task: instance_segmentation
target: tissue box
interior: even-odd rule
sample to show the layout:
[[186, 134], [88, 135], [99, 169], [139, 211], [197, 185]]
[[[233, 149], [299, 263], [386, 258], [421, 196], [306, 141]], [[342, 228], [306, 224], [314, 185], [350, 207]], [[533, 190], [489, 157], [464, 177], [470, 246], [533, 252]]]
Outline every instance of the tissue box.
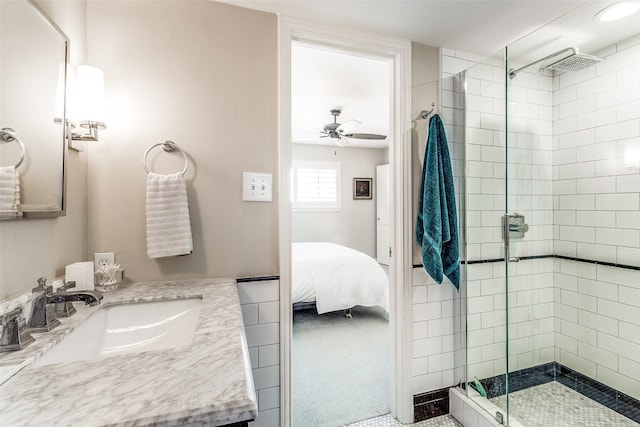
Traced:
[[76, 281], [76, 286], [72, 291], [90, 290], [94, 290], [94, 262], [76, 262], [65, 267], [65, 281]]

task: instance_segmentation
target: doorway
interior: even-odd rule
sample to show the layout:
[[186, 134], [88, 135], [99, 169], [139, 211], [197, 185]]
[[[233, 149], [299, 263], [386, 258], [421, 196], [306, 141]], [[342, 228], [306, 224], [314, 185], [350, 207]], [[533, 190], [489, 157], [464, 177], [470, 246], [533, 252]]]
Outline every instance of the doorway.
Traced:
[[390, 386], [390, 413], [402, 422], [412, 422], [413, 415], [409, 383], [411, 357], [410, 316], [403, 315], [403, 307], [410, 307], [411, 263], [411, 237], [410, 194], [408, 186], [410, 181], [410, 147], [409, 140], [410, 118], [410, 101], [409, 97], [411, 49], [410, 42], [383, 38], [370, 35], [281, 19], [279, 37], [280, 69], [280, 208], [281, 350], [281, 406], [282, 426], [292, 425], [292, 341], [293, 319], [291, 283], [292, 273], [292, 222], [291, 199], [292, 179], [291, 175], [292, 155], [291, 51], [293, 42], [303, 42], [321, 47], [346, 51], [357, 55], [389, 60], [392, 68], [391, 81], [388, 134], [391, 142], [388, 156], [390, 173], [389, 198], [392, 207], [389, 217], [391, 259], [389, 267], [390, 286], [389, 299], [389, 345], [391, 365]]
[[390, 109], [391, 59], [364, 56], [348, 50], [295, 41], [292, 45], [292, 222], [292, 277], [291, 290], [293, 309], [291, 361], [292, 425], [324, 427], [340, 426], [388, 414], [390, 410], [391, 373], [390, 356], [391, 345], [388, 322], [390, 281], [384, 266], [376, 259], [378, 238], [387, 244], [384, 252], [389, 252], [389, 235], [381, 236], [377, 231], [377, 217], [388, 217], [389, 203], [379, 209], [381, 182], [375, 174], [376, 168], [388, 164], [389, 150], [388, 128]]

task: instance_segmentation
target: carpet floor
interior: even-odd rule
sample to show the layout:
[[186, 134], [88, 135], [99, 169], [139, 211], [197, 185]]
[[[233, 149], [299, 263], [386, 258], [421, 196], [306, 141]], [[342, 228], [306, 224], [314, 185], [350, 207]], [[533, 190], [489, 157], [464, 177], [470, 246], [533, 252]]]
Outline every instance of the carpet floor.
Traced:
[[390, 411], [390, 335], [388, 321], [383, 310], [379, 308], [355, 307], [352, 311], [353, 319], [346, 319], [343, 312], [335, 312], [318, 315], [315, 309], [294, 310], [292, 348], [292, 426], [297, 427], [337, 427], [386, 414]]

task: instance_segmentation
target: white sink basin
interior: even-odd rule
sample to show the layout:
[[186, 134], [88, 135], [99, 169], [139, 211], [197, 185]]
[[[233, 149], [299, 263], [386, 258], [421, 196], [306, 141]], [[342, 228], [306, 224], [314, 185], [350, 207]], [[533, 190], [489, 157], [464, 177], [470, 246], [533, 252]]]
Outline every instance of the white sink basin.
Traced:
[[59, 363], [93, 360], [122, 354], [171, 349], [187, 346], [191, 343], [198, 323], [202, 298], [194, 298], [163, 300], [135, 303], [125, 303], [106, 306], [98, 310], [79, 325], [66, 337], [33, 363], [35, 367]]

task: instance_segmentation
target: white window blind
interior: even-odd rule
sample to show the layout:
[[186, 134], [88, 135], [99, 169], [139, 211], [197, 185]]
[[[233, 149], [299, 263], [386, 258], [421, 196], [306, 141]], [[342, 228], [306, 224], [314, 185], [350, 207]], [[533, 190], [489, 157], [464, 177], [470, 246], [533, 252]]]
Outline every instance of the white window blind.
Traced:
[[292, 172], [292, 205], [295, 210], [340, 210], [340, 163], [336, 162], [308, 161], [294, 161]]

